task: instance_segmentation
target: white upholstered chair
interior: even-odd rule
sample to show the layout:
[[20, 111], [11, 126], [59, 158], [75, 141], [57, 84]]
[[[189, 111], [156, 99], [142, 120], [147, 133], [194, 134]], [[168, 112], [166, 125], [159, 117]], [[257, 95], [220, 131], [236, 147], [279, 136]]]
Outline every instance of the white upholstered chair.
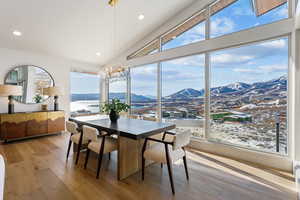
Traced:
[[88, 144], [88, 139], [82, 133], [78, 131], [78, 126], [75, 122], [67, 121], [66, 124], [66, 131], [70, 133], [70, 137], [69, 142], [67, 153], [67, 160], [69, 155], [69, 154], [72, 143], [74, 143], [78, 145], [76, 158], [76, 162], [75, 163], [77, 164], [79, 159], [80, 151], [82, 148]]
[[[146, 138], [144, 144], [142, 152], [142, 180], [144, 180], [145, 164], [145, 160], [151, 160], [158, 163], [167, 164], [168, 167], [169, 177], [171, 185], [172, 193], [175, 194], [175, 192], [173, 180], [172, 163], [175, 162], [180, 159], [183, 159], [186, 175], [187, 180], [189, 180], [188, 170], [187, 168], [186, 153], [184, 147], [188, 145], [190, 142], [190, 136], [191, 136], [190, 132], [185, 132], [174, 134], [176, 133], [169, 132], [165, 132], [163, 136], [162, 140], [161, 140], [154, 138]], [[170, 141], [165, 140], [166, 134], [174, 135], [173, 139], [174, 140]], [[152, 145], [147, 148], [147, 143], [148, 141], [152, 141], [157, 143]]]
[[110, 153], [117, 150], [118, 149], [117, 140], [112, 137], [111, 137], [105, 132], [101, 132], [100, 136], [98, 131], [97, 129], [87, 126], [83, 126], [83, 133], [87, 138], [89, 142], [88, 142], [86, 158], [84, 166], [85, 170], [86, 169], [88, 162], [90, 151], [92, 151], [98, 154], [98, 160], [97, 173], [96, 178], [99, 178], [103, 154], [109, 154], [109, 159], [110, 157]]

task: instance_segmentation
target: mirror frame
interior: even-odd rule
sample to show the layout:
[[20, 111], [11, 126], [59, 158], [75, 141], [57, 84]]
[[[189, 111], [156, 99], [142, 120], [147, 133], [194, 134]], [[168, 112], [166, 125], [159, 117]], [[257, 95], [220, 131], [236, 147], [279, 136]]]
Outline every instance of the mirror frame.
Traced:
[[[25, 67], [30, 66], [38, 68], [46, 72], [52, 80], [53, 84], [54, 87], [55, 85], [55, 81], [53, 77], [45, 68], [34, 65], [28, 64], [24, 64], [26, 65], [19, 65], [12, 68], [6, 73], [4, 80], [4, 84], [7, 84], [6, 81], [11, 71], [15, 70], [16, 69], [21, 67]], [[18, 101], [14, 99], [14, 101], [20, 104], [29, 105], [39, 105], [44, 103], [50, 99], [50, 97], [49, 97], [42, 102], [40, 103], [25, 103]]]

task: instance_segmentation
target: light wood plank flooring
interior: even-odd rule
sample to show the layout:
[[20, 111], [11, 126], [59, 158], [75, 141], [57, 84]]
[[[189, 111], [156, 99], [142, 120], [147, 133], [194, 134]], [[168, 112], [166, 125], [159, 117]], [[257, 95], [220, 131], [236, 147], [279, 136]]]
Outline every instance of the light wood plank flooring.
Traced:
[[188, 163], [190, 174], [190, 182], [186, 181], [183, 165], [181, 161], [174, 165], [174, 176], [176, 195], [172, 196], [166, 165], [162, 170], [159, 164], [154, 164], [146, 168], [146, 172], [145, 181], [141, 182], [141, 174], [137, 173], [123, 181], [118, 181], [117, 177], [116, 154], [113, 154], [111, 162], [105, 157], [99, 180], [95, 179], [96, 159], [91, 159], [87, 170], [83, 169], [84, 154], [81, 154], [80, 164], [75, 167], [73, 155], [70, 156], [67, 163], [65, 159], [68, 139], [68, 134], [63, 134], [56, 136], [46, 137], [8, 144], [0, 145], [0, 152], [5, 158], [7, 170], [6, 175], [5, 200], [45, 200], [49, 199], [54, 200], [82, 200], [86, 199], [91, 200], [95, 199], [108, 200], [131, 199], [129, 200], [152, 199], [158, 200], [163, 199], [208, 200], [291, 200], [296, 200], [296, 196], [294, 180], [291, 174], [268, 169], [261, 168], [222, 157], [202, 152], [191, 150], [188, 153]]

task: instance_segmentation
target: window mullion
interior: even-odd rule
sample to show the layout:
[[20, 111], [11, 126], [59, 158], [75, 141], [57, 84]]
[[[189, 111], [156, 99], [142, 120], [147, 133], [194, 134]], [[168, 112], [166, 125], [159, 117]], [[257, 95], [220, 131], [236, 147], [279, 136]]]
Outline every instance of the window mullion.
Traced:
[[[161, 67], [161, 62], [158, 62], [157, 67], [157, 111], [158, 121], [162, 122], [161, 121], [162, 119], [162, 100], [161, 102], [162, 96], [162, 84]], [[162, 39], [160, 36], [159, 41], [159, 47], [158, 51], [161, 52], [162, 50]]]
[[205, 53], [205, 107], [204, 111], [205, 113], [205, 126], [204, 124], [205, 131], [204, 136], [207, 140], [209, 138], [210, 130], [210, 73], [210, 57], [209, 53]]
[[[127, 104], [131, 106], [131, 71], [129, 67], [128, 69], [128, 73], [126, 81], [127, 79]], [[131, 115], [131, 107], [128, 112], [128, 115]]]
[[[209, 138], [210, 128], [210, 57], [208, 52], [206, 52], [205, 55], [205, 106], [204, 112], [205, 117], [204, 132], [204, 138], [207, 139]], [[210, 7], [208, 6], [206, 10], [207, 13], [206, 26], [205, 30], [206, 34], [205, 36], [206, 40], [209, 40], [210, 36]]]

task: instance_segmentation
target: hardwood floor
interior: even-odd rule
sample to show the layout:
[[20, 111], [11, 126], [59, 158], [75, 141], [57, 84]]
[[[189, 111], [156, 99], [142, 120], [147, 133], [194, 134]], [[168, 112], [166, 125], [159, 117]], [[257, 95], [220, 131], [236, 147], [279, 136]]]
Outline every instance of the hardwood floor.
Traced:
[[166, 165], [162, 170], [159, 164], [154, 164], [146, 168], [145, 175], [145, 181], [141, 182], [141, 173], [138, 173], [122, 181], [117, 181], [117, 170], [116, 161], [117, 155], [114, 153], [110, 162], [105, 156], [102, 170], [100, 174], [100, 179], [95, 179], [96, 163], [96, 159], [91, 157], [87, 170], [83, 170], [84, 155], [80, 157], [79, 165], [75, 166], [74, 161], [74, 154], [70, 155], [68, 162], [66, 162], [66, 155], [68, 139], [68, 135], [63, 134], [56, 136], [46, 137], [8, 144], [0, 145], [0, 153], [5, 156], [6, 166], [6, 175], [5, 200], [42, 200], [46, 199], [56, 200], [87, 199], [91, 200], [96, 199], [110, 200], [127, 199], [133, 200], [148, 199], [153, 199], [157, 200], [164, 199], [219, 200], [272, 200], [296, 200], [295, 183], [291, 174], [257, 167], [229, 159], [198, 151], [192, 150], [188, 151], [188, 164], [190, 175], [190, 182], [186, 181], [182, 160], [173, 166], [176, 195], [172, 196]]

